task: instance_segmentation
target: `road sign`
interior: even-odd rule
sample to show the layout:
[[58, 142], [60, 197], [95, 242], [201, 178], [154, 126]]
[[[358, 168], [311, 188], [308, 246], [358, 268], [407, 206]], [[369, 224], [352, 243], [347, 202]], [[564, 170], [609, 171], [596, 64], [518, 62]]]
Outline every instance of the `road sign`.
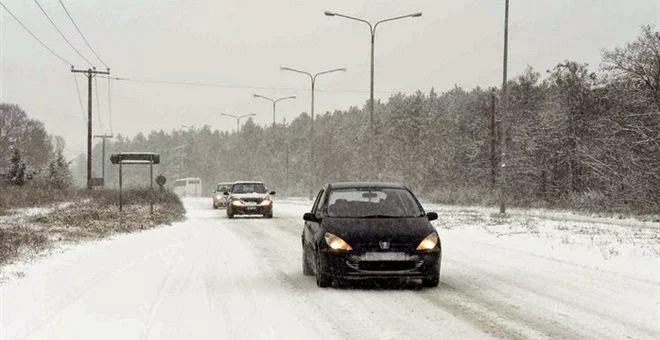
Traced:
[[[160, 160], [159, 154], [150, 152], [122, 152], [117, 154], [112, 154], [110, 158], [111, 162], [119, 165], [119, 209], [121, 212], [123, 207], [122, 188], [122, 179], [123, 175], [122, 165], [127, 164], [148, 164], [150, 167], [150, 181], [152, 193], [153, 193], [153, 164], [159, 164]], [[150, 212], [153, 213], [153, 194], [150, 203]]]
[[120, 153], [111, 155], [110, 159], [113, 164], [119, 164], [120, 162], [124, 164], [159, 164], [160, 160], [160, 155], [156, 153], [146, 152], [124, 152]]

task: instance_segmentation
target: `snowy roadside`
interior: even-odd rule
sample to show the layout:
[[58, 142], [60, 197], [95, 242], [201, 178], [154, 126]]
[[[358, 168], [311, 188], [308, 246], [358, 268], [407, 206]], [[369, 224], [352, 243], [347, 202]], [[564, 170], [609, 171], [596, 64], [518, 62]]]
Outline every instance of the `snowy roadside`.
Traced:
[[449, 248], [453, 239], [476, 244], [481, 246], [494, 247], [509, 250], [512, 257], [523, 254], [547, 258], [559, 263], [568, 263], [594, 270], [615, 273], [626, 277], [660, 284], [660, 223], [629, 218], [623, 219], [581, 215], [571, 212], [561, 212], [542, 210], [533, 210], [510, 209], [504, 218], [498, 213], [497, 208], [445, 206], [426, 203], [425, 209], [439, 213], [440, 217], [434, 224], [439, 230], [445, 242]]
[[32, 263], [42, 258], [68, 250], [81, 242], [97, 240], [116, 234], [146, 229], [180, 220], [186, 211], [178, 200], [165, 195], [159, 197], [160, 201], [154, 205], [154, 212], [150, 213], [149, 205], [142, 202], [130, 202], [125, 205], [123, 212], [119, 212], [117, 206], [105, 202], [105, 197], [95, 198], [80, 198], [74, 201], [57, 203], [36, 207], [11, 209], [6, 211], [0, 218], [0, 284], [17, 277], [22, 277], [25, 269]]
[[62, 202], [60, 203], [49, 204], [44, 206], [24, 208], [17, 208], [6, 210], [3, 215], [0, 215], [0, 228], [9, 228], [18, 224], [22, 224], [26, 219], [38, 217], [46, 215], [58, 209], [65, 209], [73, 204], [73, 202]]

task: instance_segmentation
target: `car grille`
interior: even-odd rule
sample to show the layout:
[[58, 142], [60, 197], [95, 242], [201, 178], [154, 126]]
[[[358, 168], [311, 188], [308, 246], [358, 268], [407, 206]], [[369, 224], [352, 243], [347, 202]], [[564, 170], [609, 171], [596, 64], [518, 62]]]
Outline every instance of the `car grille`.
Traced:
[[[368, 243], [359, 243], [354, 245], [354, 249], [361, 252], [379, 252], [384, 250], [380, 246], [379, 242], [370, 242]], [[409, 243], [401, 243], [391, 242], [387, 251], [398, 252], [405, 252], [409, 253], [414, 251], [416, 249], [416, 245]]]
[[245, 202], [254, 202], [259, 203], [264, 199], [260, 198], [244, 198], [246, 199], [241, 199]]
[[409, 270], [413, 269], [417, 267], [417, 261], [360, 261], [358, 264], [358, 269], [366, 271], [398, 271]]

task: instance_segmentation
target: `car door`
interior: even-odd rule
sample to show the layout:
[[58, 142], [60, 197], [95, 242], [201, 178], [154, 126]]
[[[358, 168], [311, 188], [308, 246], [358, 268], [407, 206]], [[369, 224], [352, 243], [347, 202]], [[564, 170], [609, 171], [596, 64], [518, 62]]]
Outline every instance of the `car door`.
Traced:
[[[315, 256], [316, 249], [316, 245], [321, 228], [320, 223], [311, 221], [304, 221], [303, 238], [303, 242], [305, 246], [307, 252], [308, 250], [308, 255]], [[319, 218], [321, 211], [320, 207], [322, 206], [325, 190], [326, 189], [321, 189], [317, 195], [314, 203], [312, 207], [311, 213]]]

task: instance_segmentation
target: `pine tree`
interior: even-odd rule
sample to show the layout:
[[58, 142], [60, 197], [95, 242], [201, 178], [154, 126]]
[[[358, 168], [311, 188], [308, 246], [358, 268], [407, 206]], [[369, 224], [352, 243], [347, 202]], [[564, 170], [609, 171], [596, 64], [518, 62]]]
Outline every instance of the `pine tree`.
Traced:
[[26, 179], [25, 172], [26, 166], [24, 162], [22, 161], [22, 157], [18, 148], [14, 147], [12, 156], [10, 161], [11, 165], [9, 173], [9, 182], [13, 185], [21, 186], [25, 184]]
[[73, 180], [71, 172], [69, 168], [69, 162], [66, 162], [61, 149], [56, 150], [56, 158], [50, 162], [49, 167], [49, 183], [52, 188], [57, 189], [66, 189], [72, 186]]

